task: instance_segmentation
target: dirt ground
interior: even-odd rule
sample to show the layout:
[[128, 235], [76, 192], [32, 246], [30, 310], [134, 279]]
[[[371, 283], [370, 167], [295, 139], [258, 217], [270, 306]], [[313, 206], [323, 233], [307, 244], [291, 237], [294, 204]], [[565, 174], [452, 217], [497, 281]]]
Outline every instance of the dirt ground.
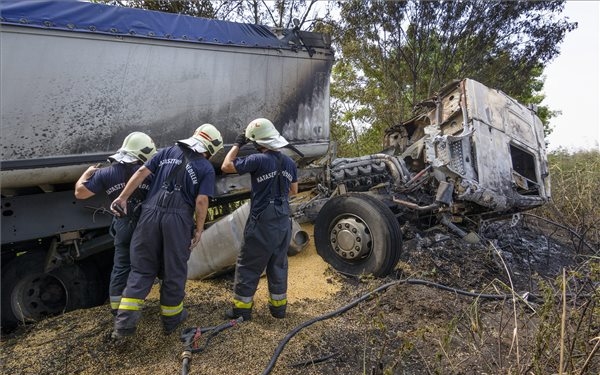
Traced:
[[[288, 298], [290, 302], [287, 319], [272, 319], [267, 308], [266, 280], [262, 279], [256, 296], [253, 320], [223, 331], [210, 339], [203, 351], [193, 354], [188, 374], [534, 374], [558, 373], [557, 317], [560, 326], [560, 305], [552, 306], [553, 294], [559, 294], [555, 281], [564, 268], [577, 268], [581, 275], [578, 292], [598, 292], [598, 284], [586, 284], [581, 259], [564, 239], [546, 236], [528, 227], [501, 223], [486, 231], [486, 241], [471, 245], [442, 231], [418, 234], [404, 241], [402, 256], [394, 274], [385, 279], [349, 278], [334, 272], [316, 253], [310, 223], [302, 226], [311, 236], [310, 244], [300, 253], [290, 258]], [[3, 374], [182, 374], [180, 331], [165, 337], [160, 324], [157, 285], [148, 298], [136, 335], [119, 343], [111, 342], [112, 316], [107, 305], [72, 312], [21, 328], [10, 336], [2, 337], [0, 358]], [[202, 281], [188, 281], [185, 304], [191, 314], [182, 327], [211, 327], [225, 322], [223, 313], [231, 301], [232, 273], [215, 279]], [[588, 357], [593, 352], [594, 338], [600, 335], [600, 319], [594, 312], [599, 306], [583, 309], [587, 302], [576, 301], [570, 307], [576, 315], [585, 318], [587, 330], [572, 333], [587, 336], [569, 346], [573, 359], [564, 366], [568, 373], [600, 374], [600, 355]], [[200, 337], [199, 348], [205, 344], [206, 335]], [[540, 298], [524, 298], [527, 291]]]

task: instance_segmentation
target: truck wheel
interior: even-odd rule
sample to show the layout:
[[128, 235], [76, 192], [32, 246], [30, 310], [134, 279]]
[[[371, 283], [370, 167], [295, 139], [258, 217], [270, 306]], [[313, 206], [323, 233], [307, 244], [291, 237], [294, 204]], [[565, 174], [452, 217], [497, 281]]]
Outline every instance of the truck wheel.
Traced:
[[364, 274], [371, 274], [377, 277], [382, 277], [387, 275], [393, 270], [399, 259], [402, 239], [399, 223], [389, 208], [380, 201], [373, 197], [365, 194], [348, 194], [330, 199], [320, 210], [314, 225], [314, 234], [317, 253], [336, 270], [342, 273], [356, 276]]
[[4, 266], [1, 279], [2, 286], [1, 297], [2, 329], [9, 330], [14, 328], [20, 323], [35, 322], [47, 317], [84, 307], [92, 307], [98, 300], [97, 288], [94, 286], [94, 282], [87, 282], [98, 276], [92, 267], [86, 267], [84, 272], [79, 265], [73, 264], [61, 267], [48, 273], [44, 273], [45, 254], [39, 251], [31, 251], [17, 257]]

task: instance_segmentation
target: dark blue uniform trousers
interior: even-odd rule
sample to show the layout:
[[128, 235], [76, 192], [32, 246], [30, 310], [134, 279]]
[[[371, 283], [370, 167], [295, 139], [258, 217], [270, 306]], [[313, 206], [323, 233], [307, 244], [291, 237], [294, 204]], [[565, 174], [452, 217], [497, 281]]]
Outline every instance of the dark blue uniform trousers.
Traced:
[[122, 293], [126, 285], [130, 269], [130, 244], [137, 220], [128, 216], [121, 218], [114, 218], [110, 228], [110, 233], [114, 240], [114, 250], [113, 267], [111, 273], [109, 288], [109, 297], [111, 305], [111, 309], [115, 312], [118, 308], [120, 303]]
[[271, 295], [285, 295], [287, 291], [288, 269], [288, 262], [287, 253], [291, 237], [291, 229], [292, 225], [287, 202], [278, 202], [278, 204], [270, 203], [264, 211], [256, 217], [250, 216], [246, 224], [244, 232], [244, 242], [236, 266], [234, 291], [235, 295], [234, 299], [249, 301], [255, 294], [261, 274], [266, 269], [268, 288]]
[[183, 309], [183, 302], [187, 277], [187, 264], [190, 254], [190, 243], [195, 225], [193, 215], [193, 209], [188, 205], [184, 203], [179, 192], [165, 192], [160, 193], [148, 203], [144, 203], [142, 212], [131, 242], [131, 270], [115, 322], [115, 329], [124, 329], [135, 328], [141, 315], [140, 309], [143, 301], [148, 295], [157, 276], [163, 280], [160, 289], [161, 317], [164, 327], [179, 323]]

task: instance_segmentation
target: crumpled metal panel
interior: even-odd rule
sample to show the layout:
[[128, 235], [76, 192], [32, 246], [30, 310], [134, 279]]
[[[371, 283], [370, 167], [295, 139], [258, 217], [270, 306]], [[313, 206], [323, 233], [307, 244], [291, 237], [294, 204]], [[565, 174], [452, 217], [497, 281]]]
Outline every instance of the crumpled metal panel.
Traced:
[[[515, 165], [520, 162], [512, 158], [510, 150], [511, 146], [520, 148], [530, 155], [535, 168], [535, 178], [531, 180], [538, 185], [538, 198], [541, 204], [549, 199], [549, 185], [547, 163], [542, 123], [533, 111], [520, 104], [502, 92], [488, 88], [475, 81], [467, 80], [466, 85], [468, 114], [473, 127], [473, 146], [477, 155], [478, 184], [481, 189], [489, 190], [508, 196], [515, 206], [521, 206], [519, 195], [515, 193], [514, 185], [518, 183], [513, 178]], [[531, 197], [523, 198], [524, 205], [528, 205]]]

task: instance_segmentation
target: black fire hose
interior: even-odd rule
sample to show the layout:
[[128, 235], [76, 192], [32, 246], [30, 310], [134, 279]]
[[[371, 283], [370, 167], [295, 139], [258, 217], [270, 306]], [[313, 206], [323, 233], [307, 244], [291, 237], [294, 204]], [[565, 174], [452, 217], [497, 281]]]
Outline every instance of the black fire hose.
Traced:
[[[479, 298], [502, 300], [512, 298], [514, 294], [484, 294], [469, 292], [453, 288], [440, 284], [425, 280], [417, 279], [404, 279], [390, 282], [383, 285], [366, 294], [344, 306], [332, 312], [316, 317], [297, 326], [282, 339], [278, 345], [270, 361], [261, 375], [268, 375], [272, 371], [279, 356], [290, 339], [302, 329], [307, 327], [319, 321], [325, 320], [341, 314], [347, 311], [376, 294], [389, 288], [394, 285], [407, 283], [408, 284], [422, 285], [436, 288], [452, 292], [461, 295]], [[526, 294], [527, 300], [538, 299], [539, 297], [530, 294]]]
[[[243, 321], [242, 316], [234, 320], [231, 320], [219, 325], [210, 327], [191, 327], [184, 330], [181, 335], [181, 340], [184, 344], [184, 350], [181, 355], [182, 361], [182, 375], [188, 375], [189, 371], [192, 354], [204, 351], [207, 347], [211, 339], [224, 330], [235, 326]], [[200, 346], [199, 343], [200, 339], [205, 337], [204, 345]]]

